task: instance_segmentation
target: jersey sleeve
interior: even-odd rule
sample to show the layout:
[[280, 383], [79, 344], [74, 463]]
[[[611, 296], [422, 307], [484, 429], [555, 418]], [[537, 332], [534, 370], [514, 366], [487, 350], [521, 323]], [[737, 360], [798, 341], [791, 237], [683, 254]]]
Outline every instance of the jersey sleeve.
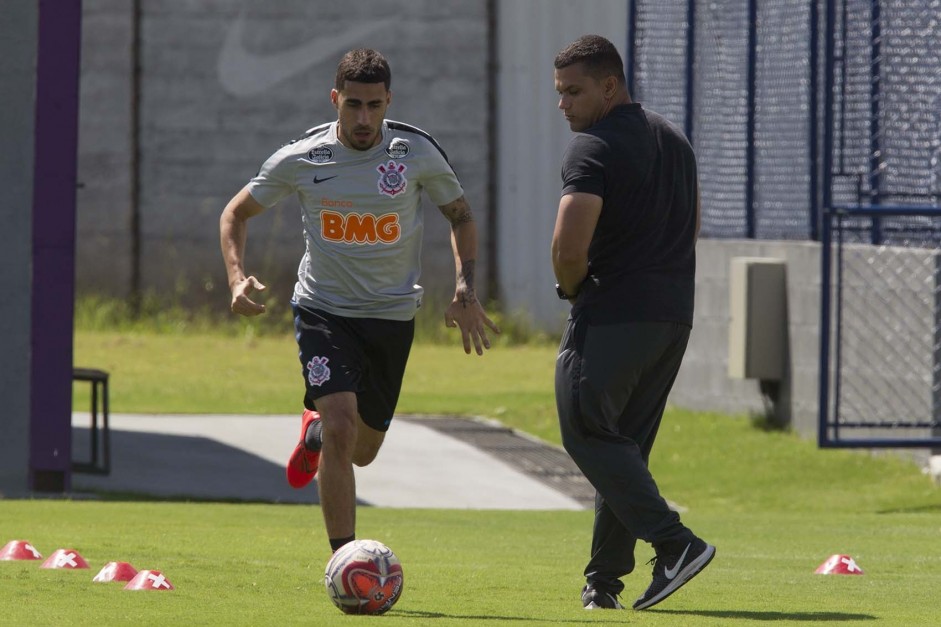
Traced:
[[606, 148], [603, 142], [590, 135], [577, 135], [570, 143], [564, 154], [562, 164], [562, 196], [573, 193], [588, 193], [604, 198], [605, 185], [604, 176], [604, 152]]
[[440, 150], [429, 142], [426, 161], [426, 167], [422, 177], [421, 184], [431, 201], [437, 206], [443, 206], [459, 198], [464, 194], [464, 190], [456, 174], [444, 155]]
[[290, 152], [283, 148], [274, 154], [264, 163], [259, 171], [248, 183], [248, 189], [254, 199], [267, 208], [271, 208], [280, 200], [296, 191], [296, 185], [293, 173], [294, 161], [287, 158]]

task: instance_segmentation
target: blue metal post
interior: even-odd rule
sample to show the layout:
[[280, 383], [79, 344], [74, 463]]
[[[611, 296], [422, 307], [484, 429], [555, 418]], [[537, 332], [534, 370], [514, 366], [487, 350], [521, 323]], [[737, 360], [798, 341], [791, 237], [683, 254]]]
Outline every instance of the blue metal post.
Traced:
[[[870, 69], [871, 73], [870, 82], [870, 156], [869, 165], [870, 205], [875, 206], [881, 205], [882, 191], [882, 171], [883, 157], [881, 137], [881, 122], [880, 117], [881, 101], [881, 11], [880, 0], [871, 0], [871, 60]], [[880, 219], [874, 218], [872, 222], [871, 240], [873, 244], [882, 244], [883, 238]]]
[[808, 139], [810, 168], [809, 177], [809, 221], [811, 239], [819, 242], [821, 221], [819, 202], [819, 150], [818, 146], [819, 136], [818, 111], [819, 67], [819, 37], [818, 33], [819, 23], [819, 8], [817, 0], [810, 0], [810, 13], [809, 26], [810, 32], [809, 55], [810, 61], [809, 126]]
[[687, 0], [687, 34], [685, 92], [685, 110], [684, 131], [691, 144], [695, 145], [693, 132], [694, 128], [695, 100], [694, 64], [696, 49], [695, 27], [696, 21], [696, 0]]
[[627, 58], [626, 69], [626, 79], [628, 90], [632, 98], [635, 98], [636, 29], [637, 15], [637, 9], [636, 0], [629, 0], [628, 5], [626, 54]]
[[820, 358], [818, 378], [818, 445], [824, 447], [828, 445], [827, 424], [829, 416], [830, 283], [831, 267], [831, 245], [830, 241], [832, 196], [833, 122], [835, 0], [826, 0], [826, 22], [824, 38], [824, 121], [822, 149], [822, 165], [821, 172], [822, 184], [821, 197], [823, 213], [821, 247], [821, 311], [820, 334]]
[[756, 103], [757, 27], [757, 0], [748, 0], [748, 25], [746, 94], [747, 104], [745, 160], [746, 165], [745, 200], [746, 222], [746, 237], [753, 240], [756, 236], [755, 177], [756, 168], [755, 164]]

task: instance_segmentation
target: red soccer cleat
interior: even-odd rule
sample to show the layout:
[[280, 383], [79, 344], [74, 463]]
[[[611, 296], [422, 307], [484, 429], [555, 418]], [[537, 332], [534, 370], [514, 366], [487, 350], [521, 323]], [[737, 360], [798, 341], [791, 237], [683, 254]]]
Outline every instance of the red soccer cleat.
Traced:
[[299, 441], [289, 459], [286, 469], [286, 474], [288, 482], [292, 487], [297, 489], [302, 488], [312, 481], [316, 474], [319, 466], [320, 450], [312, 451], [305, 445], [305, 437], [309, 427], [313, 423], [320, 420], [320, 413], [306, 409], [302, 416], [302, 427]]

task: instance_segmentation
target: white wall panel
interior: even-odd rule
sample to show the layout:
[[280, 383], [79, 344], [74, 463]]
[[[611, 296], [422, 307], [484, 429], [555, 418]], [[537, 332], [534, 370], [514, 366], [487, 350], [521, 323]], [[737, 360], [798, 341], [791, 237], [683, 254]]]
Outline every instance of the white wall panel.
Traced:
[[561, 186], [560, 167], [562, 154], [572, 135], [560, 111], [553, 81], [553, 59], [560, 49], [583, 34], [599, 34], [611, 40], [624, 57], [627, 35], [627, 3], [623, 0], [504, 0], [498, 3], [498, 100], [497, 193], [499, 279], [501, 287], [501, 298], [510, 312], [526, 312], [540, 326], [557, 331], [569, 308], [556, 297], [550, 255], [550, 246]]

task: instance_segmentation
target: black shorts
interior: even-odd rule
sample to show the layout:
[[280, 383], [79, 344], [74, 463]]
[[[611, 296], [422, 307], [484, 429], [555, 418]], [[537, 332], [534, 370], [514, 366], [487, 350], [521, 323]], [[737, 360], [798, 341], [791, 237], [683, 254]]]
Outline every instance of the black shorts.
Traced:
[[414, 334], [414, 320], [400, 321], [371, 318], [351, 318], [334, 315], [321, 310], [310, 310], [292, 303], [299, 353], [306, 390], [304, 404], [307, 409], [316, 410], [316, 399], [336, 392], [352, 392], [356, 393], [359, 415], [370, 428], [385, 432], [389, 428], [396, 406]]

